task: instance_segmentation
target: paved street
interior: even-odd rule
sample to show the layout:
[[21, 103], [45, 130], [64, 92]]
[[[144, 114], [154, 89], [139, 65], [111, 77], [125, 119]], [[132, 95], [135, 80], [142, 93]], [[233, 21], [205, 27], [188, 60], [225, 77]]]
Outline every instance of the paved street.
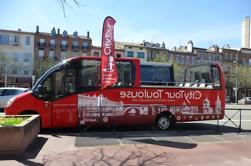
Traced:
[[[186, 123], [179, 123], [176, 128], [168, 131], [153, 131], [149, 129], [139, 129], [135, 130], [131, 129], [108, 130], [101, 132], [97, 130], [81, 131], [80, 132], [75, 129], [57, 130], [44, 130], [29, 148], [22, 154], [18, 156], [9, 156], [7, 157], [1, 156], [0, 166], [15, 165], [74, 165], [167, 165], [229, 165], [251, 165], [251, 150], [248, 145], [251, 140], [251, 111], [242, 111], [242, 132], [238, 132], [239, 118], [239, 113], [231, 119], [235, 122], [237, 126], [229, 122], [222, 126], [228, 119], [221, 120], [217, 128], [217, 121], [192, 122]], [[228, 110], [226, 115], [230, 117], [237, 111], [234, 110]], [[235, 107], [231, 104], [230, 108]], [[245, 108], [250, 107], [245, 105]]]

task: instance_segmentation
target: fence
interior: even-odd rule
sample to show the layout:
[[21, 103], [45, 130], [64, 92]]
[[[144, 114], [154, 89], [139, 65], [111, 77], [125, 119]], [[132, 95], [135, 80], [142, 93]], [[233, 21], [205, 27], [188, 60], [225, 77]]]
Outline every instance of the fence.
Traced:
[[[243, 131], [242, 130], [242, 111], [251, 111], [251, 107], [250, 107], [246, 105], [227, 105], [225, 109], [225, 115], [223, 115], [227, 118], [226, 122], [225, 122], [220, 126], [224, 126], [228, 123], [229, 123], [233, 124], [236, 128], [237, 127], [239, 132]], [[231, 110], [235, 111], [234, 114], [233, 114], [230, 116], [226, 114], [226, 110], [227, 112], [229, 110]], [[240, 123], [237, 123], [232, 119], [236, 117], [237, 115], [238, 117], [238, 122]], [[218, 118], [217, 123], [217, 130], [219, 130], [219, 121], [220, 121]]]

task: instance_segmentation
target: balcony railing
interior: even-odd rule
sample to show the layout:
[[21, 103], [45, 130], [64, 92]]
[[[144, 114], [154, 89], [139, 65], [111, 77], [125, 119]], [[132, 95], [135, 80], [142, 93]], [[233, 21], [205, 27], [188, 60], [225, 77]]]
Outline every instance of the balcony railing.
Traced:
[[79, 50], [79, 46], [77, 45], [72, 45], [72, 50], [75, 52]]
[[89, 46], [82, 46], [82, 50], [85, 51], [87, 51], [89, 48]]
[[49, 46], [50, 50], [54, 50], [56, 48], [56, 44], [54, 43], [50, 43]]
[[61, 49], [62, 50], [67, 50], [68, 46], [67, 44], [62, 44], [60, 45]]
[[10, 43], [8, 44], [15, 46], [20, 46], [20, 42], [18, 41], [10, 41]]
[[46, 43], [44, 42], [38, 42], [38, 47], [41, 48], [45, 48], [46, 47]]

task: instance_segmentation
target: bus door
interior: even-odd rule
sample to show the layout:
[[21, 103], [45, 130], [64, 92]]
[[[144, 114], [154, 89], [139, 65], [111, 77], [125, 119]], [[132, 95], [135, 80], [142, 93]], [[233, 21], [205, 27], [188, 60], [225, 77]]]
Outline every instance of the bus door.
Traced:
[[75, 70], [73, 69], [60, 69], [53, 72], [49, 75], [46, 78], [40, 86], [39, 84], [39, 89], [40, 93], [38, 96], [40, 99], [40, 106], [38, 106], [39, 111], [42, 117], [43, 116], [47, 118], [45, 119], [50, 119], [50, 124], [46, 124], [46, 126], [57, 127], [67, 127], [76, 126], [77, 122], [77, 94], [75, 94]]
[[75, 69], [63, 69], [65, 70], [60, 70], [54, 73], [53, 78], [53, 84], [54, 94], [51, 108], [52, 114], [52, 127], [73, 127], [77, 125], [77, 97], [75, 85], [76, 85], [76, 73]]
[[46, 79], [42, 81], [42, 83], [38, 85], [37, 89], [35, 91], [34, 96], [40, 100], [36, 100], [35, 99], [36, 103], [34, 103], [36, 107], [36, 111], [38, 111], [41, 117], [42, 121], [42, 125], [45, 129], [46, 128], [52, 127], [51, 121], [52, 117], [51, 115], [52, 107], [52, 99], [54, 98], [53, 96], [52, 77], [47, 77]]

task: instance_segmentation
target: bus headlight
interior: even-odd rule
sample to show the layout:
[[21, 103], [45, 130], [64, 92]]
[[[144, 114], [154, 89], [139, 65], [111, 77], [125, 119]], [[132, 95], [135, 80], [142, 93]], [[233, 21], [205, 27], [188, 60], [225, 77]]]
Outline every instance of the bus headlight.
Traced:
[[15, 100], [17, 98], [14, 97], [10, 99], [9, 100], [6, 105], [6, 107], [12, 106], [11, 105]]

